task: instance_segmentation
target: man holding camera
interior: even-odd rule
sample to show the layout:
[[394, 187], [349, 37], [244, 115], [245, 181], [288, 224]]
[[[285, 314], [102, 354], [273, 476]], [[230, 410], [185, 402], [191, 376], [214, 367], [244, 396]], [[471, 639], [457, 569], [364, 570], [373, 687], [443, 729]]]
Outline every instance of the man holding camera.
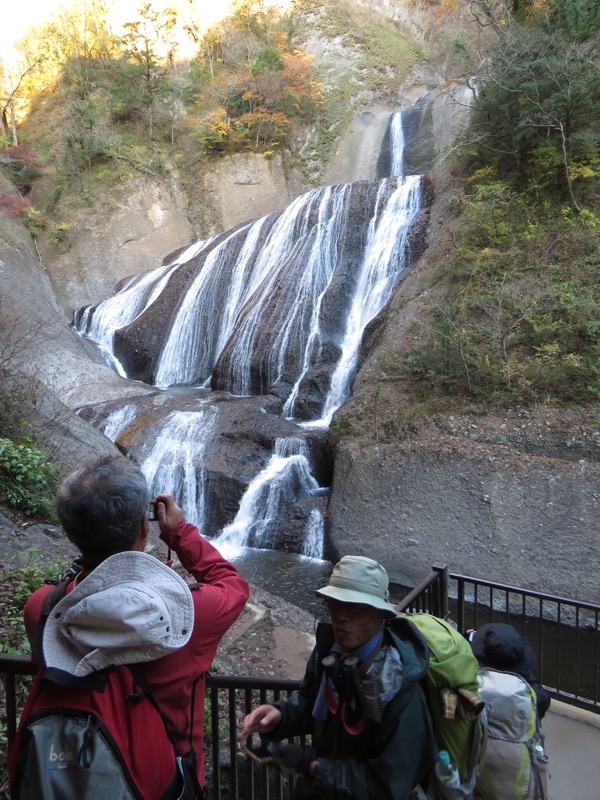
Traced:
[[[81, 551], [80, 568], [69, 585], [63, 602], [65, 620], [44, 633], [44, 654], [47, 666], [54, 666], [80, 677], [111, 664], [140, 663], [148, 686], [180, 751], [186, 754], [192, 742], [196, 755], [199, 784], [205, 786], [203, 747], [205, 679], [222, 636], [242, 612], [249, 594], [248, 586], [234, 567], [189, 523], [171, 495], [161, 493], [155, 500], [161, 540], [176, 553], [182, 565], [200, 584], [191, 588], [162, 562], [144, 553], [149, 533], [149, 492], [146, 479], [139, 467], [124, 457], [107, 456], [94, 461], [66, 478], [57, 495], [57, 511], [67, 537]], [[25, 606], [25, 625], [31, 642], [41, 613], [44, 598], [54, 587], [48, 584], [35, 591]], [[158, 618], [169, 617], [170, 623], [158, 634], [152, 620], [156, 615], [153, 603], [161, 609]], [[146, 586], [147, 590], [143, 603], [133, 603]]]
[[[263, 742], [257, 747], [248, 741], [248, 753], [261, 760], [270, 761], [302, 775], [294, 797], [319, 799], [326, 798], [408, 800], [412, 791], [432, 768], [436, 757], [436, 747], [425, 697], [419, 682], [426, 672], [428, 661], [427, 647], [419, 632], [405, 619], [397, 616], [388, 594], [389, 579], [384, 568], [372, 559], [359, 556], [344, 556], [334, 567], [328, 585], [316, 592], [325, 599], [331, 623], [318, 625], [315, 645], [299, 690], [273, 705], [260, 705], [244, 718], [241, 734], [244, 740], [259, 732]], [[312, 734], [312, 746], [274, 742], [306, 734]]]

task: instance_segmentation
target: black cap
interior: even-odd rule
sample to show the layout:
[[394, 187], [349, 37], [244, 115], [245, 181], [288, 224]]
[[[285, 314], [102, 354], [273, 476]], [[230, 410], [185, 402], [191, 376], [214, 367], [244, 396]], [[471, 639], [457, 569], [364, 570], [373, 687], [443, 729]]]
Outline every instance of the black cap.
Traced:
[[508, 623], [490, 623], [483, 626], [476, 631], [471, 642], [473, 652], [481, 666], [486, 666], [501, 670], [506, 670], [518, 673], [529, 673], [535, 665], [535, 655], [530, 645], [518, 630]]

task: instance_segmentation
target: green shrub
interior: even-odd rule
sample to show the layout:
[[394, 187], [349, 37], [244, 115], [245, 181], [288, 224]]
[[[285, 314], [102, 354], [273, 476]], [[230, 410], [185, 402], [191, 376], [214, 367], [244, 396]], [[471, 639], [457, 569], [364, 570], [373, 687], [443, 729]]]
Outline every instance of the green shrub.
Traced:
[[27, 443], [17, 444], [8, 439], [0, 438], [0, 499], [9, 506], [16, 509], [29, 516], [52, 516], [56, 483], [55, 467], [47, 461], [44, 453], [31, 447]]

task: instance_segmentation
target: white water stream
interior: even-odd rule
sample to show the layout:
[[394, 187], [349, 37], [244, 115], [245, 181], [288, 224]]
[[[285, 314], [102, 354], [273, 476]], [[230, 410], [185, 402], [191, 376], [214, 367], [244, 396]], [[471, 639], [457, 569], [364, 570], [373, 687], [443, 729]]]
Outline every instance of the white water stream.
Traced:
[[167, 416], [156, 439], [148, 443], [145, 454], [140, 464], [149, 484], [151, 496], [161, 493], [172, 494], [185, 511], [186, 519], [202, 530], [207, 512], [205, 504], [205, 486], [206, 478], [203, 462], [204, 451], [209, 444], [216, 412], [207, 404], [195, 412], [173, 412]]
[[[265, 314], [269, 317], [272, 342], [262, 365], [266, 374], [264, 391], [284, 378], [293, 386], [282, 412], [291, 421], [303, 382], [318, 361], [329, 334], [323, 331], [323, 305], [340, 263], [340, 243], [346, 241], [349, 203], [356, 189], [354, 183], [319, 188], [297, 198], [282, 213], [242, 225], [215, 245], [215, 238], [192, 245], [170, 264], [132, 279], [120, 292], [93, 309], [82, 310], [77, 321], [78, 332], [96, 342], [119, 373], [125, 375], [112, 350], [115, 331], [131, 322], [156, 301], [178, 270], [196, 257], [205, 256], [200, 270], [180, 301], [154, 371], [155, 386], [207, 385], [216, 362], [221, 358], [228, 392], [239, 397], [253, 393], [253, 357], [265, 338]], [[344, 331], [336, 345], [339, 355], [320, 417], [298, 425], [298, 435], [276, 440], [272, 457], [249, 484], [235, 517], [214, 542], [231, 557], [249, 547], [278, 548], [286, 531], [282, 515], [291, 498], [308, 504], [307, 521], [298, 552], [318, 559], [323, 557], [325, 523], [317, 499], [324, 491], [312, 476], [304, 427], [328, 428], [335, 412], [350, 396], [364, 329], [387, 305], [410, 261], [409, 238], [412, 225], [420, 209], [420, 177], [381, 179], [372, 205], [363, 250], [351, 263], [355, 265]], [[145, 446], [141, 465], [153, 493], [172, 492], [190, 520], [201, 528], [210, 512], [205, 503], [204, 453], [214, 445], [216, 412], [210, 399], [198, 403], [198, 410], [170, 412]], [[135, 420], [135, 406], [125, 406], [107, 417], [102, 429], [114, 442]], [[391, 119], [392, 171], [395, 176], [402, 173], [402, 127], [400, 113]]]

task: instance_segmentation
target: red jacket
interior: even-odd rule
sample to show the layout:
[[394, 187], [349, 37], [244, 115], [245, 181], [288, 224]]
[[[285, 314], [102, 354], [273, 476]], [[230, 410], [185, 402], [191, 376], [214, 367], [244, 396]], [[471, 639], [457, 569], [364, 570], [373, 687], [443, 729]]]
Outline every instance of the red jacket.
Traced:
[[[192, 591], [195, 613], [193, 633], [188, 643], [180, 650], [144, 665], [145, 678], [182, 752], [189, 750], [192, 686], [199, 677], [195, 694], [193, 743], [198, 761], [198, 775], [201, 786], [205, 784], [204, 758], [203, 754], [205, 677], [212, 663], [221, 638], [239, 616], [249, 596], [249, 587], [232, 564], [223, 558], [215, 547], [202, 537], [194, 525], [183, 521], [160, 538], [175, 551], [183, 567], [202, 585]], [[53, 589], [53, 585], [45, 585], [33, 593], [27, 602], [24, 613], [26, 629], [30, 642], [40, 616], [45, 595]]]

